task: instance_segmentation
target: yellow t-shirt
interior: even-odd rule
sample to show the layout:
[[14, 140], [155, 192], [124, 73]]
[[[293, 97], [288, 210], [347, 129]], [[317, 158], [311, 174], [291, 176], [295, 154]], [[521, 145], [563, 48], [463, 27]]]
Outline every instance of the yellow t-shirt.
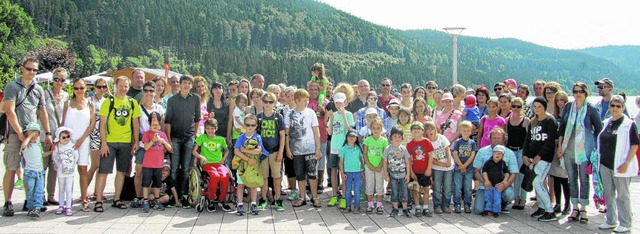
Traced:
[[134, 108], [132, 113], [132, 107], [128, 97], [121, 99], [114, 97], [114, 103], [112, 113], [108, 114], [111, 101], [108, 97], [103, 103], [100, 109], [99, 115], [107, 118], [108, 115], [106, 131], [106, 141], [112, 143], [132, 143], [132, 122], [131, 118], [137, 118], [141, 116], [140, 107], [135, 99], [132, 99]]

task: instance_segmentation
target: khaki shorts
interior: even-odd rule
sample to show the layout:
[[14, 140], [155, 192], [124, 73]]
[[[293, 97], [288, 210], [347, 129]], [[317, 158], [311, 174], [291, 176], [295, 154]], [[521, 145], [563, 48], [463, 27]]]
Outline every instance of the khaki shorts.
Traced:
[[17, 134], [10, 134], [6, 142], [4, 149], [4, 155], [3, 160], [6, 170], [14, 171], [18, 169], [20, 166], [21, 157], [20, 153], [21, 143]]
[[268, 178], [269, 176], [269, 168], [271, 173], [270, 174], [272, 178], [281, 178], [282, 174], [282, 160], [278, 161], [280, 162], [276, 162], [277, 157], [278, 153], [277, 151], [270, 154], [269, 157], [261, 162], [261, 167], [263, 178]]

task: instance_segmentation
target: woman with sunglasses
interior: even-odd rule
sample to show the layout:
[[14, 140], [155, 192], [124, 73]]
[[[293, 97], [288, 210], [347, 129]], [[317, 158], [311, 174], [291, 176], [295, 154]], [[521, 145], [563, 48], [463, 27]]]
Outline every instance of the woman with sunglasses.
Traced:
[[[428, 81], [423, 89], [425, 91], [425, 95], [424, 99], [426, 100], [428, 105], [433, 109], [434, 108], [438, 105], [439, 101], [434, 99], [433, 95], [435, 94], [438, 89], [438, 84], [434, 81]], [[416, 99], [415, 94], [420, 87], [418, 87], [414, 93], [414, 100]]]
[[560, 159], [564, 161], [565, 167], [568, 175], [570, 199], [573, 207], [571, 213], [568, 218], [569, 221], [580, 221], [582, 224], [588, 222], [586, 208], [589, 204], [590, 182], [589, 176], [585, 171], [589, 164], [590, 157], [596, 146], [596, 134], [600, 133], [602, 129], [602, 122], [600, 121], [599, 112], [593, 105], [586, 101], [589, 90], [588, 86], [582, 82], [575, 82], [572, 88], [573, 96], [575, 100], [564, 105], [562, 117], [560, 121], [558, 144], [559, 148], [557, 154]]
[[635, 154], [638, 147], [638, 133], [635, 123], [629, 118], [623, 114], [626, 108], [624, 99], [619, 95], [615, 95], [610, 99], [609, 110], [611, 113], [611, 118], [604, 120], [603, 125], [604, 127], [598, 136], [598, 151], [600, 155], [599, 162], [592, 163], [599, 163], [599, 173], [601, 177], [604, 190], [604, 195], [607, 202], [606, 222], [599, 226], [600, 229], [610, 229], [615, 228], [613, 232], [629, 232], [632, 224], [632, 217], [630, 193], [630, 183], [633, 177], [637, 176], [638, 172], [638, 166]]
[[96, 116], [94, 106], [89, 99], [86, 98], [85, 93], [87, 86], [83, 79], [76, 79], [73, 83], [73, 95], [71, 99], [65, 103], [63, 114], [63, 126], [67, 127], [73, 130], [71, 138], [74, 143], [74, 149], [78, 151], [78, 172], [80, 176], [80, 185], [82, 206], [82, 210], [86, 212], [90, 211], [89, 209], [87, 196], [88, 178], [88, 168], [90, 157], [89, 136], [95, 127], [95, 120]]
[[[524, 141], [527, 134], [530, 119], [524, 115], [524, 100], [519, 97], [511, 99], [511, 116], [508, 117], [506, 121], [507, 122], [506, 127], [508, 138], [507, 143], [507, 147], [514, 152], [519, 168], [523, 165], [523, 157], [522, 159]], [[517, 173], [514, 189], [515, 201], [512, 207], [515, 210], [523, 210], [525, 207], [527, 193], [521, 186], [524, 176], [523, 174]]]
[[[100, 124], [100, 119], [98, 115], [103, 102], [106, 100], [105, 96], [110, 96], [110, 91], [109, 86], [106, 80], [102, 78], [98, 78], [95, 82], [93, 89], [93, 93], [94, 95], [89, 98], [91, 102], [94, 106], [95, 114], [95, 126], [90, 135], [90, 151], [91, 165], [88, 172], [88, 180], [87, 184], [90, 184], [99, 166], [100, 160], [100, 151], [101, 141], [99, 128]], [[96, 196], [94, 187], [93, 197]]]

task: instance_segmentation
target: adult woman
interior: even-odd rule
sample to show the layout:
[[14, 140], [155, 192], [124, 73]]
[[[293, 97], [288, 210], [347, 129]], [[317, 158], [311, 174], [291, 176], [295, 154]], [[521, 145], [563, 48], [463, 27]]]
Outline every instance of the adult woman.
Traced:
[[454, 108], [454, 99], [451, 93], [445, 93], [442, 97], [441, 101], [444, 108], [442, 112], [435, 118], [435, 123], [438, 128], [438, 133], [445, 136], [449, 142], [454, 142], [458, 138], [460, 134], [457, 130], [458, 124], [461, 120], [463, 114], [458, 110]]
[[[427, 95], [427, 91], [426, 90], [424, 87], [418, 87], [414, 89], [412, 99], [414, 100], [418, 98], [421, 98], [426, 99]], [[435, 104], [434, 105], [435, 107]]]
[[199, 134], [205, 133], [204, 132], [204, 122], [207, 118], [208, 114], [207, 109], [207, 102], [209, 98], [209, 90], [206, 88], [209, 86], [205, 78], [201, 76], [195, 76], [194, 78], [193, 87], [191, 91], [192, 92], [200, 96], [200, 103], [201, 115], [202, 117], [199, 123], [197, 136]]
[[434, 94], [433, 93], [433, 98], [436, 102], [437, 103], [436, 107], [433, 108], [432, 111], [431, 115], [432, 119], [436, 119], [439, 113], [441, 113], [443, 108], [441, 101], [443, 95], [443, 91], [441, 90], [436, 90]]
[[554, 105], [556, 97], [557, 92], [561, 91], [562, 89], [559, 83], [552, 81], [553, 82], [546, 83], [543, 90], [544, 90], [544, 97], [548, 103], [550, 103], [547, 108], [547, 112], [552, 114], [556, 119], [557, 117], [558, 119], [560, 110]]
[[535, 115], [531, 122], [527, 136], [525, 139], [523, 149], [523, 163], [529, 167], [533, 166], [536, 176], [533, 181], [533, 185], [536, 192], [539, 209], [530, 216], [534, 217], [538, 217], [538, 221], [547, 222], [557, 220], [551, 205], [549, 194], [542, 181], [546, 180], [555, 152], [555, 140], [558, 127], [555, 118], [547, 112], [547, 101], [543, 98], [539, 97], [534, 100], [534, 109]]
[[[507, 118], [506, 128], [508, 137], [507, 148], [511, 149], [514, 153], [519, 167], [521, 167], [523, 163], [523, 147], [529, 124], [530, 121], [528, 117], [524, 116], [524, 103], [523, 99], [516, 97], [511, 100], [511, 106], [512, 112], [511, 116]], [[515, 201], [512, 208], [516, 210], [523, 210], [526, 203], [526, 191], [521, 186], [524, 175], [522, 174], [517, 174], [514, 186]]]
[[412, 109], [411, 107], [412, 116], [414, 121], [418, 121], [422, 123], [424, 123], [427, 121], [432, 121], [432, 119], [429, 115], [431, 112], [430, 108], [427, 104], [425, 100], [421, 98], [414, 99]]
[[[555, 201], [554, 210], [555, 213], [560, 213], [561, 199], [561, 195], [564, 194], [565, 204], [562, 214], [565, 215], [569, 213], [569, 202], [570, 196], [568, 176], [567, 171], [561, 164], [560, 157], [556, 154], [552, 163], [549, 173], [550, 177], [549, 184], [551, 200], [553, 204]], [[562, 111], [565, 105], [568, 101], [568, 97], [565, 91], [557, 91], [555, 98], [555, 103], [553, 103], [559, 111], [558, 117], [559, 121], [562, 117], [563, 111]]]
[[[438, 90], [438, 86], [436, 82], [434, 81], [428, 81], [425, 86], [425, 101], [426, 99], [428, 105], [432, 108], [434, 108], [438, 105], [439, 101], [440, 100], [435, 100], [433, 96], [436, 92]], [[415, 98], [415, 90], [414, 92], [414, 100]]]
[[489, 90], [485, 87], [481, 85], [480, 85], [476, 88], [475, 92], [476, 98], [478, 105], [480, 115], [483, 116], [488, 115], [489, 111], [488, 112], [487, 102], [489, 99], [490, 95]]
[[[614, 232], [629, 232], [631, 226], [632, 218], [630, 192], [629, 193], [631, 179], [638, 174], [638, 166], [635, 154], [638, 147], [638, 132], [635, 123], [629, 118], [623, 114], [625, 110], [625, 102], [622, 96], [618, 95], [614, 95], [611, 99], [609, 106], [609, 110], [612, 116], [603, 122], [604, 127], [598, 136], [598, 152], [600, 153], [599, 164], [599, 173], [601, 177], [604, 190], [605, 199], [607, 203], [606, 222], [599, 227], [602, 229], [610, 229], [615, 227]], [[616, 218], [619, 224], [616, 228]]]
[[[62, 89], [68, 76], [66, 69], [62, 68], [56, 68], [53, 72], [53, 85], [51, 89], [46, 89], [44, 97], [46, 102], [44, 103], [48, 116], [50, 130], [53, 134], [58, 127], [62, 125], [63, 111], [64, 105], [69, 99], [68, 93], [63, 91]], [[43, 157], [43, 165], [48, 168], [47, 183], [47, 203], [54, 205], [59, 205], [58, 201], [55, 198], [55, 191], [57, 172], [54, 168], [54, 162], [52, 161], [50, 156], [46, 157]], [[45, 132], [41, 132], [42, 135], [40, 139], [44, 140], [47, 137], [44, 137]]]
[[256, 115], [263, 112], [263, 103], [261, 98], [264, 93], [264, 90], [256, 88], [257, 89], [252, 89], [249, 96], [248, 96], [251, 100], [252, 105], [247, 107], [245, 113], [249, 114]]
[[82, 206], [82, 210], [86, 212], [90, 211], [88, 206], [87, 193], [88, 182], [87, 169], [88, 168], [90, 155], [89, 140], [87, 139], [95, 127], [95, 120], [96, 116], [94, 106], [85, 96], [86, 85], [83, 79], [76, 79], [73, 83], [73, 96], [69, 101], [65, 103], [62, 120], [63, 126], [71, 128], [75, 134], [71, 134], [71, 138], [75, 143], [74, 147], [78, 152], [78, 171], [80, 179], [80, 185]]
[[498, 115], [506, 119], [507, 118], [511, 115], [511, 110], [510, 105], [511, 99], [511, 95], [504, 93], [505, 94], [501, 94], [499, 98], [499, 105], [500, 109], [498, 113]]
[[154, 102], [158, 104], [164, 108], [166, 111], [167, 106], [166, 99], [164, 99], [165, 93], [166, 84], [166, 80], [162, 77], [156, 77], [152, 80], [155, 84], [155, 91]]
[[593, 151], [596, 146], [596, 136], [602, 129], [602, 123], [599, 117], [599, 113], [596, 108], [586, 101], [589, 90], [587, 84], [580, 82], [575, 82], [572, 88], [573, 96], [575, 100], [566, 104], [563, 109], [560, 123], [558, 144], [560, 148], [557, 153], [558, 157], [563, 159], [568, 176], [570, 199], [573, 206], [571, 214], [568, 218], [571, 222], [579, 219], [582, 222], [588, 222], [586, 208], [589, 203], [589, 192], [590, 184], [589, 175], [586, 174], [585, 170], [589, 164], [589, 160]]
[[[96, 172], [99, 167], [100, 159], [100, 151], [101, 141], [99, 129], [99, 123], [100, 119], [98, 115], [103, 102], [106, 100], [105, 95], [110, 95], [109, 87], [107, 82], [104, 78], [100, 78], [96, 80], [93, 90], [94, 95], [89, 98], [94, 107], [95, 113], [95, 126], [90, 136], [90, 149], [91, 165], [88, 172], [88, 177], [87, 184], [90, 184]], [[95, 196], [95, 188], [94, 190], [93, 196]]]
[[353, 87], [347, 83], [341, 82], [335, 88], [333, 92], [334, 93], [343, 93], [346, 95], [346, 99], [343, 105], [346, 106], [355, 98], [355, 93]]
[[[207, 104], [207, 110], [210, 118], [212, 117], [216, 119], [218, 123], [218, 127], [215, 134], [222, 137], [227, 138], [227, 128], [229, 112], [228, 104], [225, 99], [223, 87], [221, 83], [217, 81], [214, 81], [211, 87], [211, 97]], [[231, 142], [229, 140], [228, 144], [229, 146]]]
[[461, 105], [466, 96], [466, 88], [463, 86], [459, 84], [455, 84], [452, 88], [451, 93], [452, 94], [454, 99], [453, 102], [453, 109], [461, 111], [463, 111], [464, 107], [465, 106]]

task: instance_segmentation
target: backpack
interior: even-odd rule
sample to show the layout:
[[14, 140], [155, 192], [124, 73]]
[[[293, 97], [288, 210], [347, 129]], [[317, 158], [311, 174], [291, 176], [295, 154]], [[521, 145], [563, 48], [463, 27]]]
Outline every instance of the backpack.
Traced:
[[[110, 102], [107, 117], [106, 119], [108, 120], [112, 111], [114, 110], [114, 96], [109, 96], [109, 100]], [[130, 103], [131, 109], [131, 114], [132, 116], [135, 109], [135, 106], [132, 98], [128, 96], [127, 97]], [[130, 118], [131, 123], [130, 125], [133, 131], [133, 117]], [[109, 134], [109, 126], [110, 125], [106, 124], [106, 133]]]

